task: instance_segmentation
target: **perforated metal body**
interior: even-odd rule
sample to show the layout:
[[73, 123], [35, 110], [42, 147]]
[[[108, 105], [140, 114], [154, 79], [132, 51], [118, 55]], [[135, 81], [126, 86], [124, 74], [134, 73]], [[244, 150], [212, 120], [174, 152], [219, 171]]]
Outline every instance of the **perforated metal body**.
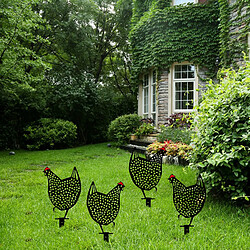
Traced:
[[173, 186], [173, 199], [174, 205], [179, 214], [185, 217], [186, 218], [192, 218], [198, 214], [202, 209], [204, 205], [206, 197], [206, 192], [204, 183], [201, 176], [198, 176], [196, 185], [189, 186], [187, 187], [174, 177], [173, 176], [170, 180]]
[[132, 153], [131, 156], [129, 166], [129, 170], [132, 180], [136, 186], [142, 190], [150, 190], [155, 187], [159, 182], [161, 178], [162, 174], [162, 155], [160, 154], [156, 154], [151, 157], [152, 158], [146, 159]]
[[76, 168], [74, 168], [72, 172], [72, 173], [71, 177], [62, 180], [55, 174], [50, 170], [45, 171], [48, 178], [48, 194], [51, 201], [54, 206], [60, 210], [68, 210], [74, 206], [77, 202], [81, 192], [81, 184], [79, 175]]
[[107, 225], [114, 221], [117, 216], [119, 212], [120, 206], [120, 194], [123, 187], [119, 184], [110, 191], [109, 193], [105, 194], [98, 192], [97, 190], [94, 182], [92, 182], [92, 183], [89, 190], [87, 198], [87, 206], [92, 219], [100, 225]]

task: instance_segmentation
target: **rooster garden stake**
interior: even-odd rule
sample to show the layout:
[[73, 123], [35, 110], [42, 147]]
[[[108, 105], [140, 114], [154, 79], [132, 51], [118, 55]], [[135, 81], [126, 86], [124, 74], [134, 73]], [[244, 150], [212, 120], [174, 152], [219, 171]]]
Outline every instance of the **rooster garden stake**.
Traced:
[[77, 170], [75, 166], [70, 177], [62, 180], [47, 167], [46, 167], [44, 171], [44, 172], [48, 179], [48, 194], [51, 201], [54, 206], [53, 211], [56, 207], [60, 210], [66, 210], [65, 216], [61, 218], [55, 218], [59, 220], [59, 227], [63, 226], [64, 224], [64, 220], [69, 218], [66, 218], [68, 212], [70, 208], [72, 208], [77, 202], [81, 192], [81, 184], [79, 175]]
[[191, 218], [189, 225], [184, 225], [180, 227], [184, 227], [184, 234], [190, 233], [189, 232], [189, 227], [193, 227], [193, 225], [191, 225], [193, 219], [202, 209], [204, 205], [206, 197], [206, 192], [204, 183], [201, 176], [199, 175], [197, 179], [197, 183], [195, 185], [189, 186], [187, 187], [183, 184], [172, 174], [171, 176], [170, 174], [169, 180], [173, 187], [173, 199], [174, 205], [176, 209], [179, 213], [178, 218], [182, 215], [186, 218]]
[[150, 189], [154, 188], [157, 190], [156, 186], [160, 180], [162, 173], [162, 151], [161, 151], [156, 154], [154, 154], [151, 158], [147, 159], [140, 157], [138, 154], [136, 157], [133, 151], [130, 158], [129, 169], [129, 170], [132, 180], [137, 187], [140, 188], [143, 194], [144, 198], [141, 199], [146, 199], [146, 206], [151, 207], [151, 200], [155, 198], [146, 197], [145, 192], [145, 190], [152, 190]]
[[109, 234], [113, 234], [112, 233], [106, 232], [103, 231], [103, 225], [107, 225], [111, 223], [115, 224], [114, 221], [118, 214], [120, 207], [120, 194], [124, 187], [125, 187], [123, 183], [121, 182], [116, 185], [109, 193], [105, 194], [98, 192], [97, 190], [94, 182], [92, 182], [92, 183], [89, 190], [87, 198], [87, 205], [90, 215], [94, 221], [98, 223], [100, 226], [102, 232], [100, 234], [104, 234], [104, 241], [109, 241]]

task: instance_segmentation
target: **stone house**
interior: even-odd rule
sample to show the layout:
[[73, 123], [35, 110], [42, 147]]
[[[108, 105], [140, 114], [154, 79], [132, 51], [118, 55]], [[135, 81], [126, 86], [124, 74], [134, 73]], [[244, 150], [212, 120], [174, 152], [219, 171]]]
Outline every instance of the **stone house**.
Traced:
[[[156, 67], [153, 65], [145, 66], [138, 74], [139, 89], [138, 96], [138, 114], [145, 118], [153, 118], [156, 126], [165, 123], [167, 117], [174, 113], [182, 112], [187, 113], [193, 112], [206, 87], [206, 83], [209, 78], [208, 71], [204, 65], [198, 63], [193, 56], [185, 56], [190, 60], [177, 61], [173, 61], [165, 67]], [[237, 0], [223, 0], [227, 2], [227, 6], [229, 11], [227, 15], [228, 19], [223, 21], [230, 24], [227, 31], [223, 31], [222, 19], [221, 17], [223, 10], [221, 6], [217, 17], [219, 21], [216, 28], [218, 32], [217, 40], [215, 39], [215, 45], [218, 49], [218, 53], [215, 53], [212, 59], [214, 63], [213, 69], [216, 77], [216, 71], [223, 66], [231, 66], [240, 65], [243, 60], [243, 56], [241, 52], [244, 51], [250, 56], [249, 51], [250, 44], [249, 21], [249, 6], [245, 5], [239, 5]], [[208, 1], [186, 0], [173, 0], [167, 8], [177, 8], [175, 7], [182, 4], [182, 10], [196, 4], [200, 4], [206, 5]], [[222, 46], [223, 42], [221, 41], [223, 34], [226, 39], [227, 48], [223, 50]], [[135, 47], [136, 57], [140, 57], [140, 49], [136, 50], [137, 43], [131, 44]], [[189, 48], [189, 44], [181, 45], [184, 50]], [[145, 19], [145, 14], [141, 18]], [[167, 54], [170, 49], [168, 48]]]

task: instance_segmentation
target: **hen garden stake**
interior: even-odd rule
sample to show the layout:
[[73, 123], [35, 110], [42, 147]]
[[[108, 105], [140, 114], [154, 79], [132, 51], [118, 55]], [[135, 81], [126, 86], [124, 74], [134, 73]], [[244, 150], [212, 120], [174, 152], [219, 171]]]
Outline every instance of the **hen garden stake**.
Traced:
[[61, 218], [55, 218], [59, 220], [59, 227], [63, 226], [64, 224], [64, 220], [67, 219], [66, 217], [69, 209], [73, 207], [77, 202], [81, 192], [81, 184], [79, 175], [77, 170], [75, 166], [73, 170], [71, 175], [72, 176], [62, 180], [47, 167], [43, 170], [48, 179], [48, 194], [51, 201], [54, 206], [53, 211], [56, 207], [60, 210], [66, 210], [65, 216]]
[[90, 214], [93, 220], [99, 224], [102, 232], [100, 234], [104, 234], [104, 240], [108, 242], [109, 240], [109, 234], [113, 234], [108, 232], [104, 232], [102, 225], [107, 225], [114, 221], [118, 214], [120, 207], [120, 194], [124, 187], [125, 187], [123, 183], [121, 182], [116, 185], [109, 193], [105, 194], [98, 192], [97, 190], [94, 182], [92, 182], [92, 183], [89, 190], [87, 198], [87, 206]]
[[151, 200], [155, 198], [146, 197], [145, 192], [145, 190], [152, 190], [150, 189], [154, 188], [157, 190], [156, 186], [159, 182], [161, 178], [162, 172], [162, 153], [160, 150], [159, 152], [153, 155], [150, 159], [141, 158], [138, 154], [137, 157], [133, 151], [130, 158], [129, 166], [129, 170], [132, 180], [137, 187], [140, 188], [143, 194], [144, 198], [141, 199], [146, 199], [146, 205], [150, 207], [151, 207]]
[[173, 199], [174, 205], [176, 209], [179, 213], [178, 218], [182, 215], [186, 218], [191, 218], [189, 225], [184, 225], [180, 227], [184, 227], [184, 234], [189, 233], [189, 227], [193, 227], [191, 224], [194, 217], [195, 216], [201, 211], [204, 205], [206, 197], [206, 192], [204, 183], [201, 176], [199, 175], [197, 179], [197, 183], [194, 185], [186, 187], [183, 183], [181, 183], [173, 174], [169, 176], [169, 180], [173, 187]]

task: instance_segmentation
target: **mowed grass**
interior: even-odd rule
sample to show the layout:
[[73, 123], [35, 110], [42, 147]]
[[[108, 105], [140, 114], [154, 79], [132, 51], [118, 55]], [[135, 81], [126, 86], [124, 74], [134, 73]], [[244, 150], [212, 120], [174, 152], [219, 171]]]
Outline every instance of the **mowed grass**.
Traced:
[[[141, 200], [143, 194], [132, 182], [128, 171], [130, 153], [113, 147], [109, 148], [104, 144], [98, 144], [63, 150], [56, 150], [29, 152], [31, 151], [16, 151], [16, 155], [10, 156], [7, 151], [0, 152], [0, 248], [5, 249], [224, 249], [250, 249], [250, 225], [249, 208], [238, 208], [221, 201], [215, 201], [212, 197], [208, 197], [203, 210], [194, 219], [189, 234], [184, 235], [184, 229], [180, 226], [189, 223], [189, 219], [177, 218], [178, 214], [174, 207], [172, 199], [172, 188], [168, 180], [169, 174], [175, 174], [185, 185], [193, 185], [196, 181], [196, 172], [186, 167], [163, 165], [163, 174], [158, 186], [158, 191], [153, 190], [146, 192], [147, 196], [156, 198], [152, 201], [152, 208], [146, 207], [145, 200]], [[121, 204], [120, 211], [115, 221], [115, 227], [111, 224], [104, 227], [105, 231], [112, 232], [109, 243], [103, 241], [99, 225], [91, 219], [87, 209], [86, 202], [87, 194], [92, 181], [94, 180], [98, 191], [106, 193], [112, 189], [120, 180], [126, 185], [121, 195]], [[68, 212], [69, 220], [64, 221], [66, 226], [59, 228], [56, 218], [64, 216], [64, 211], [54, 210], [47, 193], [48, 185], [47, 178], [42, 171], [47, 166], [61, 178], [69, 177], [75, 165], [81, 178], [82, 190], [78, 203]]]

